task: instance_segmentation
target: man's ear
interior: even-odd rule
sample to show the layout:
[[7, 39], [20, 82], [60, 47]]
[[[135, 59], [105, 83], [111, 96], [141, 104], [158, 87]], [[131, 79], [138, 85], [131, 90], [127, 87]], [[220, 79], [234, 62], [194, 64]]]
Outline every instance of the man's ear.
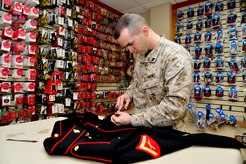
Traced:
[[143, 26], [141, 29], [142, 33], [143, 31], [144, 36], [148, 36], [149, 34], [149, 27], [147, 26]]

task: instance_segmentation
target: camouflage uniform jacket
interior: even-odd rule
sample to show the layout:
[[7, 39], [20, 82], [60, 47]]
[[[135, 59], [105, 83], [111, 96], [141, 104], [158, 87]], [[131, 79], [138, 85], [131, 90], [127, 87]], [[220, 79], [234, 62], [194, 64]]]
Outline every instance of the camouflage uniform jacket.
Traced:
[[146, 56], [139, 56], [136, 62], [134, 76], [133, 74], [133, 79], [126, 92], [132, 98], [134, 105], [134, 113], [131, 118], [131, 124], [134, 126], [159, 127], [168, 126], [172, 125], [174, 129], [186, 131], [185, 125], [184, 123], [187, 112], [187, 105], [189, 101], [193, 84], [193, 61], [190, 53], [186, 51], [186, 49], [176, 43], [170, 41], [163, 37], [161, 39], [154, 49]]

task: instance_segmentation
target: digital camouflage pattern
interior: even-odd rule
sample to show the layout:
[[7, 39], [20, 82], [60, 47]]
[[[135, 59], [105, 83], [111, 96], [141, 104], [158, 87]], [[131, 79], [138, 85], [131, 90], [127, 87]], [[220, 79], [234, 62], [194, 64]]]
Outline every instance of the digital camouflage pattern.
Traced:
[[149, 53], [147, 57], [143, 56], [139, 56], [136, 62], [134, 75], [131, 83], [126, 92], [132, 98], [135, 108], [131, 118], [131, 124], [134, 126], [159, 127], [168, 126], [172, 125], [174, 129], [186, 131], [185, 124], [184, 124], [187, 111], [187, 104], [189, 103], [193, 82], [193, 59], [188, 51], [180, 45], [165, 38], [166, 37], [161, 37], [161, 39], [154, 49]]

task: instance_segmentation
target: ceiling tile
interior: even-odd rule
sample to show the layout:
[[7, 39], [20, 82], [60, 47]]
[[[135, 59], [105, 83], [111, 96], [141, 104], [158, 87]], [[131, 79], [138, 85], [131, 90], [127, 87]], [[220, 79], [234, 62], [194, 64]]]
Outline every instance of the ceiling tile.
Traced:
[[171, 0], [152, 0], [151, 2], [145, 3], [142, 5], [148, 9], [151, 9], [149, 8], [153, 7], [163, 4], [171, 2]]
[[143, 4], [146, 3], [153, 1], [151, 0], [133, 0], [139, 4]]
[[131, 0], [98, 0], [101, 2], [119, 11], [120, 11], [131, 8], [132, 6], [136, 6], [140, 4], [137, 4], [135, 1]]
[[148, 10], [141, 6], [137, 6], [126, 10], [124, 10], [121, 12], [126, 13], [131, 12], [140, 14], [143, 13], [148, 12]]

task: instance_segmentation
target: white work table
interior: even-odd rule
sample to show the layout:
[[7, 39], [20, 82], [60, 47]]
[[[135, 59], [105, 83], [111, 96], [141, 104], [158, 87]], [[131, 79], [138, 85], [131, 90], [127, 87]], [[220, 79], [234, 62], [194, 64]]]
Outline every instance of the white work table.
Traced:
[[[89, 163], [91, 164], [100, 162], [84, 160], [66, 156], [52, 156], [47, 154], [43, 146], [43, 140], [51, 135], [53, 126], [56, 121], [64, 119], [64, 117], [54, 118], [45, 120], [35, 121], [29, 123], [25, 123], [14, 125], [4, 126], [0, 127], [0, 164], [85, 164]], [[193, 146], [188, 148], [169, 154], [163, 156], [157, 159], [139, 162], [137, 163], [145, 164], [143, 163], [160, 164], [191, 164], [216, 164], [220, 163], [225, 164], [242, 164], [242, 158], [240, 150], [234, 149], [214, 148], [197, 146]], [[223, 135], [232, 136], [236, 133], [229, 127], [222, 127], [219, 132]], [[15, 139], [36, 140], [39, 142], [33, 143], [23, 142], [7, 141], [8, 138]], [[196, 131], [194, 127], [191, 127], [188, 129], [194, 132]]]

